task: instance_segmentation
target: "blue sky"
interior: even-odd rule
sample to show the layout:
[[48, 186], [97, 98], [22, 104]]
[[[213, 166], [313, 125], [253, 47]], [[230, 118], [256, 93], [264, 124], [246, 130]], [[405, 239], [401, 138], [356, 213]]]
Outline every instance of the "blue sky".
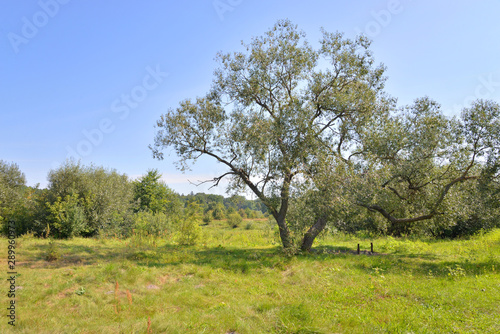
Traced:
[[[17, 163], [25, 174], [29, 185], [47, 186], [47, 173], [72, 155], [81, 159], [82, 164], [94, 164], [114, 169], [135, 178], [151, 168], [158, 168], [169, 186], [180, 193], [208, 191], [208, 186], [196, 187], [188, 182], [211, 178], [223, 172], [223, 167], [209, 160], [200, 160], [190, 172], [182, 173], [174, 167], [175, 155], [166, 156], [164, 161], [155, 161], [147, 145], [153, 143], [155, 121], [169, 108], [176, 107], [181, 100], [204, 95], [209, 89], [216, 64], [214, 58], [218, 51], [230, 52], [242, 49], [240, 42], [262, 34], [279, 19], [288, 18], [306, 32], [310, 42], [317, 46], [322, 26], [328, 31], [342, 31], [350, 38], [362, 32], [373, 40], [372, 48], [375, 58], [387, 66], [387, 92], [398, 99], [402, 105], [411, 103], [415, 98], [427, 95], [441, 103], [446, 115], [456, 115], [475, 98], [500, 99], [500, 1], [418, 1], [414, 0], [356, 1], [300, 1], [200, 0], [196, 1], [62, 0], [18, 1], [0, 0], [0, 160]], [[220, 187], [210, 192], [224, 194], [224, 188]]]

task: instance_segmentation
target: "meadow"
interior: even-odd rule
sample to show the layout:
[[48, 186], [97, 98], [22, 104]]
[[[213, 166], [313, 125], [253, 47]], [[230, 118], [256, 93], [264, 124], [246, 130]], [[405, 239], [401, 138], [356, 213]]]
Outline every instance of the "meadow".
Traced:
[[[232, 228], [223, 221], [214, 221], [203, 227], [203, 238], [196, 246], [178, 246], [173, 236], [157, 237], [138, 235], [128, 238], [88, 239], [80, 238], [53, 241], [26, 235], [17, 238], [16, 325], [13, 330], [5, 316], [0, 323], [0, 333], [288, 333], [500, 333], [500, 229], [461, 240], [441, 240], [382, 237], [363, 235], [323, 235], [316, 241], [313, 252], [291, 256], [283, 253], [272, 227], [264, 220], [246, 220], [237, 228]], [[10, 303], [6, 293], [2, 293], [1, 304], [4, 310]], [[7, 239], [1, 238], [1, 248], [7, 254]], [[7, 273], [7, 255], [1, 258], [1, 265]], [[369, 254], [370, 242], [374, 245], [374, 254]], [[357, 243], [361, 246], [362, 254], [356, 254]], [[57, 260], [47, 261], [47, 255], [52, 255]], [[8, 283], [4, 280], [3, 290], [8, 291]]]

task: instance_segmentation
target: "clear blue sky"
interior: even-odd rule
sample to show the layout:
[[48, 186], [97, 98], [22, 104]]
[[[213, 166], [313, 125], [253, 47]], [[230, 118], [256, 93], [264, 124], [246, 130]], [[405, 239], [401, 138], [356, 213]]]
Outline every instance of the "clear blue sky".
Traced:
[[[166, 156], [164, 161], [154, 161], [147, 145], [153, 143], [155, 121], [170, 107], [176, 107], [180, 100], [204, 95], [210, 86], [215, 65], [214, 58], [218, 51], [230, 52], [241, 49], [240, 41], [262, 34], [279, 19], [289, 18], [306, 32], [310, 42], [317, 46], [322, 26], [328, 31], [343, 31], [349, 38], [363, 32], [373, 40], [372, 49], [377, 60], [388, 67], [387, 93], [398, 98], [401, 105], [411, 103], [415, 98], [427, 95], [441, 103], [447, 115], [458, 114], [462, 106], [479, 97], [500, 101], [500, 1], [418, 1], [414, 0], [356, 1], [326, 1], [200, 0], [196, 1], [64, 0], [18, 1], [0, 0], [0, 159], [17, 163], [25, 174], [29, 185], [47, 186], [47, 173], [71, 155], [78, 155], [83, 163], [113, 168], [132, 177], [137, 177], [150, 168], [158, 168], [169, 186], [181, 193], [207, 191], [207, 187], [196, 187], [188, 183], [213, 177], [222, 171], [221, 166], [209, 160], [200, 160], [191, 172], [181, 173], [174, 167], [175, 156]], [[211, 192], [223, 194], [225, 188], [219, 187]]]

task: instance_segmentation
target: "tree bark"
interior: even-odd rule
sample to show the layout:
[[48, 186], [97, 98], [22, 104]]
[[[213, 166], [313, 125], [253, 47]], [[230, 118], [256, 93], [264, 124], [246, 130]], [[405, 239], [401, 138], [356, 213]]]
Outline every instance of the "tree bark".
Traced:
[[325, 228], [327, 220], [323, 217], [319, 217], [321, 218], [318, 218], [315, 224], [309, 228], [309, 229], [305, 234], [302, 241], [301, 248], [302, 251], [310, 251], [313, 243], [318, 234]]
[[290, 185], [293, 175], [289, 172], [284, 176], [284, 180], [281, 189], [281, 203], [279, 212], [274, 216], [277, 222], [279, 229], [280, 237], [284, 248], [289, 248], [293, 247], [293, 243], [288, 226], [286, 221], [286, 217], [288, 209], [289, 201], [289, 191]]
[[277, 222], [279, 228], [279, 232], [281, 241], [284, 248], [290, 248], [294, 245], [291, 238], [290, 231], [286, 223], [285, 216], [286, 215], [277, 215], [275, 218]]

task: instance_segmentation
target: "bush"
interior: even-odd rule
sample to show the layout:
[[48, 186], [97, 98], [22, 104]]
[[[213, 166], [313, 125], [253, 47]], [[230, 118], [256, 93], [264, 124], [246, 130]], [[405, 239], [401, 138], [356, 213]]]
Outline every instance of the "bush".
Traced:
[[228, 225], [232, 227], [233, 228], [237, 228], [242, 223], [243, 219], [240, 214], [236, 213], [235, 213], [228, 215], [227, 221]]
[[[83, 211], [86, 220], [85, 229], [81, 232], [81, 236], [94, 236], [99, 233], [112, 234], [125, 234], [130, 231], [121, 231], [121, 227], [126, 227], [131, 221], [128, 216], [132, 210], [133, 196], [133, 190], [132, 185], [125, 174], [120, 174], [114, 170], [110, 170], [92, 165], [85, 166], [70, 160], [57, 169], [50, 171], [48, 177], [49, 182], [46, 201], [52, 206], [56, 205], [59, 197], [65, 202], [68, 196], [76, 196], [78, 200], [78, 205]], [[52, 214], [51, 224], [59, 223], [56, 217]], [[81, 231], [75, 230], [72, 234], [77, 235]], [[117, 219], [117, 214], [122, 218]], [[68, 230], [66, 234], [72, 232]], [[121, 224], [118, 226], [114, 223]]]
[[79, 236], [87, 227], [86, 217], [77, 194], [71, 194], [62, 199], [59, 196], [53, 204], [47, 203], [51, 223], [55, 235], [60, 238], [71, 238], [75, 236]]
[[180, 245], [195, 245], [201, 237], [201, 229], [196, 218], [191, 216], [185, 218], [181, 220], [178, 226], [177, 233], [177, 243]]
[[458, 222], [454, 225], [445, 229], [441, 230], [437, 236], [441, 238], [449, 238], [453, 239], [463, 237], [469, 237], [477, 233], [482, 230], [486, 231], [496, 227], [487, 220], [476, 216], [472, 216], [466, 220], [465, 219], [457, 221]]
[[45, 259], [50, 262], [58, 260], [60, 258], [60, 254], [58, 246], [52, 239], [49, 243], [49, 245], [46, 254]]
[[193, 245], [197, 243], [201, 236], [201, 228], [199, 225], [199, 218], [198, 214], [199, 210], [199, 205], [195, 203], [190, 203], [186, 209], [184, 216], [177, 224], [177, 243], [181, 245]]
[[212, 215], [213, 213], [213, 218], [216, 220], [221, 220], [225, 218], [224, 210], [224, 206], [220, 203], [217, 203], [216, 207], [214, 209]]
[[149, 235], [158, 236], [163, 236], [171, 233], [172, 229], [172, 219], [165, 214], [160, 212], [154, 213], [147, 211], [143, 211], [135, 214], [133, 220], [134, 220], [133, 229]]
[[202, 220], [204, 223], [208, 224], [212, 221], [213, 215], [213, 214], [212, 210], [210, 210], [206, 212], [203, 217]]

